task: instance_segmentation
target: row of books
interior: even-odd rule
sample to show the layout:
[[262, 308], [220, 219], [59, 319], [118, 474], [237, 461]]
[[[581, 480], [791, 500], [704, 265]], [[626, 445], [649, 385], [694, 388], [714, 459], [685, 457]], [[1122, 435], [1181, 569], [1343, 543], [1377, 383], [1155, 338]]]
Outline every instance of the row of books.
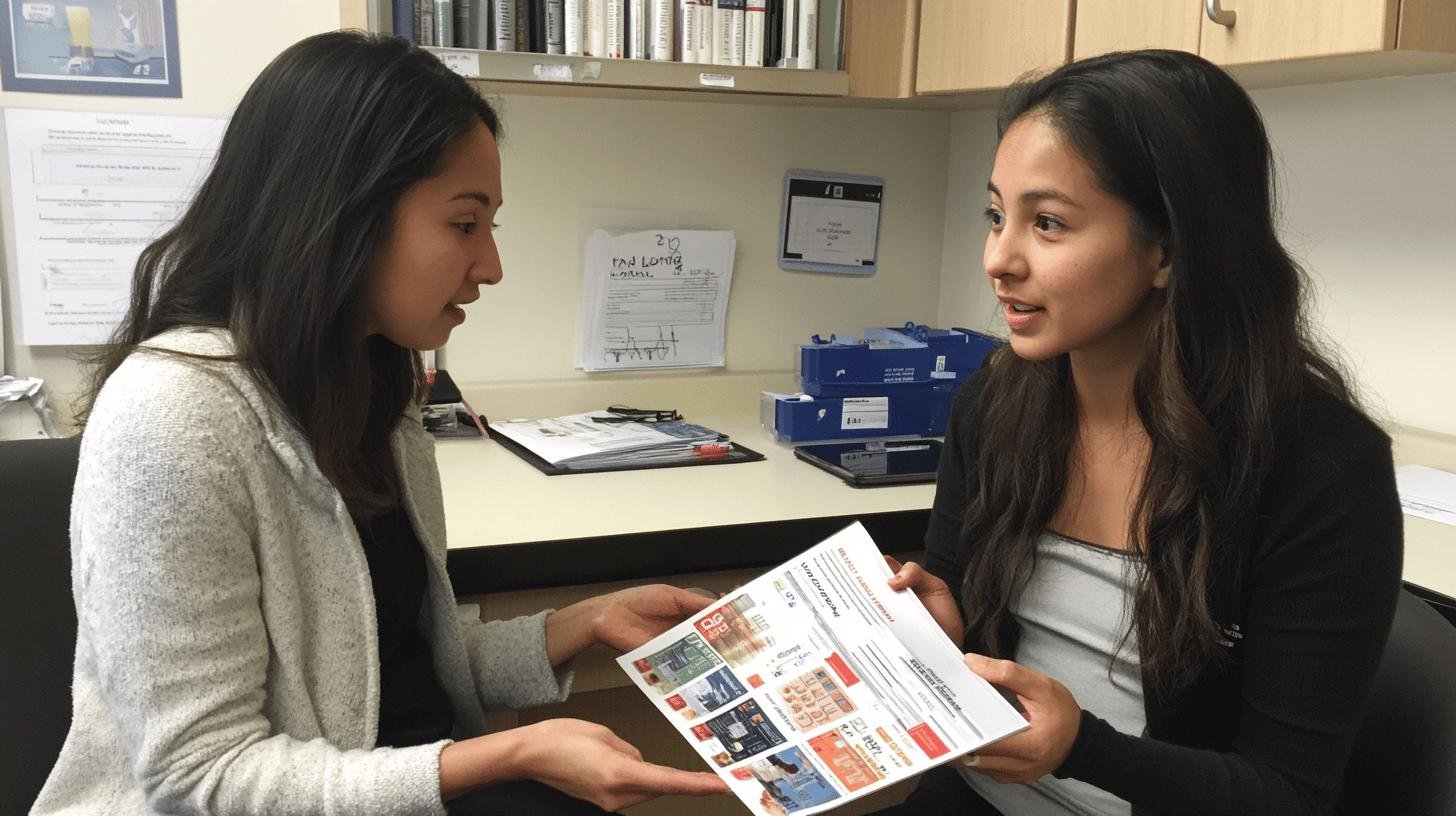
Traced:
[[843, 0], [394, 0], [394, 33], [428, 46], [738, 66], [758, 66], [828, 70], [842, 70]]

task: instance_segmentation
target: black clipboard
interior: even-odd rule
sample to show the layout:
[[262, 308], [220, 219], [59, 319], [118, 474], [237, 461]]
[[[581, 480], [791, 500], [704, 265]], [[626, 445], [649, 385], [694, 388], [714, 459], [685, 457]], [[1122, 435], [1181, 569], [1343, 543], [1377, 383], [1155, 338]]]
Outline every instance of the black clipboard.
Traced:
[[912, 439], [907, 440], [805, 445], [794, 448], [796, 457], [839, 477], [848, 484], [857, 488], [934, 482], [943, 443], [934, 439]]
[[[731, 450], [719, 456], [667, 461], [606, 465], [583, 468], [566, 469], [554, 465], [501, 433], [490, 433], [490, 440], [500, 445], [548, 476], [652, 469], [730, 464], [765, 460], [764, 455], [734, 442]], [[485, 425], [485, 417], [480, 419]]]

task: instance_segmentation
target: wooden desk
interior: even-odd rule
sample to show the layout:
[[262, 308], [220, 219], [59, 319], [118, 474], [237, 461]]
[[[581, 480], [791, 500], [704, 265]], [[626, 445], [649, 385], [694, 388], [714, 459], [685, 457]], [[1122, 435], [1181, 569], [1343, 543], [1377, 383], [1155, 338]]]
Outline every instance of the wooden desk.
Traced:
[[[894, 552], [919, 551], [934, 493], [933, 484], [856, 489], [825, 472], [796, 460], [789, 445], [777, 442], [761, 428], [755, 415], [694, 416], [694, 420], [731, 435], [735, 440], [765, 454], [765, 462], [546, 477], [499, 445], [481, 440], [441, 440], [437, 446], [447, 517], [452, 578], [460, 595], [648, 579], [655, 577], [743, 570], [775, 565], [855, 520], [862, 521], [882, 548]], [[1406, 515], [1405, 580], [1456, 597], [1456, 528]], [[1447, 457], [1456, 457], [1456, 439], [1397, 428], [1397, 464], [1417, 462], [1452, 468]]]
[[446, 509], [451, 577], [461, 595], [771, 566], [792, 556], [855, 520], [862, 521], [882, 548], [897, 552], [920, 550], [935, 489], [932, 484], [855, 489], [829, 474], [795, 459], [790, 446], [776, 441], [761, 427], [755, 414], [691, 417], [766, 456], [761, 462], [557, 476], [544, 475], [499, 445], [476, 440], [441, 440], [437, 446]]

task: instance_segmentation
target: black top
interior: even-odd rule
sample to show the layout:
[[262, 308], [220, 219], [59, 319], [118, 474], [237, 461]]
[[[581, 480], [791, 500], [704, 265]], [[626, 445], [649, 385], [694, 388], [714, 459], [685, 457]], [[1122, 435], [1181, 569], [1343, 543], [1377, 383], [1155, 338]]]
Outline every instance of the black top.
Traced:
[[377, 615], [381, 687], [377, 747], [402, 747], [425, 744], [450, 737], [455, 717], [451, 705], [437, 678], [430, 647], [418, 626], [427, 588], [427, 565], [422, 547], [405, 510], [398, 505], [372, 518], [367, 524], [355, 523], [370, 569]]
[[[1081, 779], [1133, 803], [1133, 814], [1277, 814], [1281, 816], [1327, 813], [1332, 808], [1390, 627], [1400, 584], [1403, 538], [1389, 437], [1359, 412], [1324, 395], [1308, 397], [1286, 432], [1249, 523], [1252, 531], [1238, 561], [1219, 568], [1209, 594], [1213, 618], [1232, 636], [1228, 662], [1204, 670], [1190, 685], [1165, 697], [1145, 694], [1146, 736], [1122, 734], [1091, 712], [1084, 711], [1076, 741], [1056, 776]], [[959, 589], [975, 543], [960, 541], [961, 520], [977, 476], [975, 431], [984, 376], [977, 376], [963, 386], [953, 407], [927, 536], [927, 570]], [[1006, 631], [1007, 657], [1013, 657], [1018, 633], [1013, 620]], [[985, 653], [984, 643], [967, 642], [966, 650]]]

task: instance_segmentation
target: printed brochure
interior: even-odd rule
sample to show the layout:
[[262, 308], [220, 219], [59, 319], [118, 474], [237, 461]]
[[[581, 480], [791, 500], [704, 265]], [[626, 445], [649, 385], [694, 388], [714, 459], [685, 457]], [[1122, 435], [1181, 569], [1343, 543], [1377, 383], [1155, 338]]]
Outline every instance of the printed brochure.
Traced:
[[1029, 724], [992, 686], [965, 667], [960, 651], [944, 634], [912, 592], [889, 590], [890, 570], [866, 530], [857, 523], [724, 597], [721, 601], [618, 660], [624, 670], [755, 815], [819, 814], [1027, 728]]

